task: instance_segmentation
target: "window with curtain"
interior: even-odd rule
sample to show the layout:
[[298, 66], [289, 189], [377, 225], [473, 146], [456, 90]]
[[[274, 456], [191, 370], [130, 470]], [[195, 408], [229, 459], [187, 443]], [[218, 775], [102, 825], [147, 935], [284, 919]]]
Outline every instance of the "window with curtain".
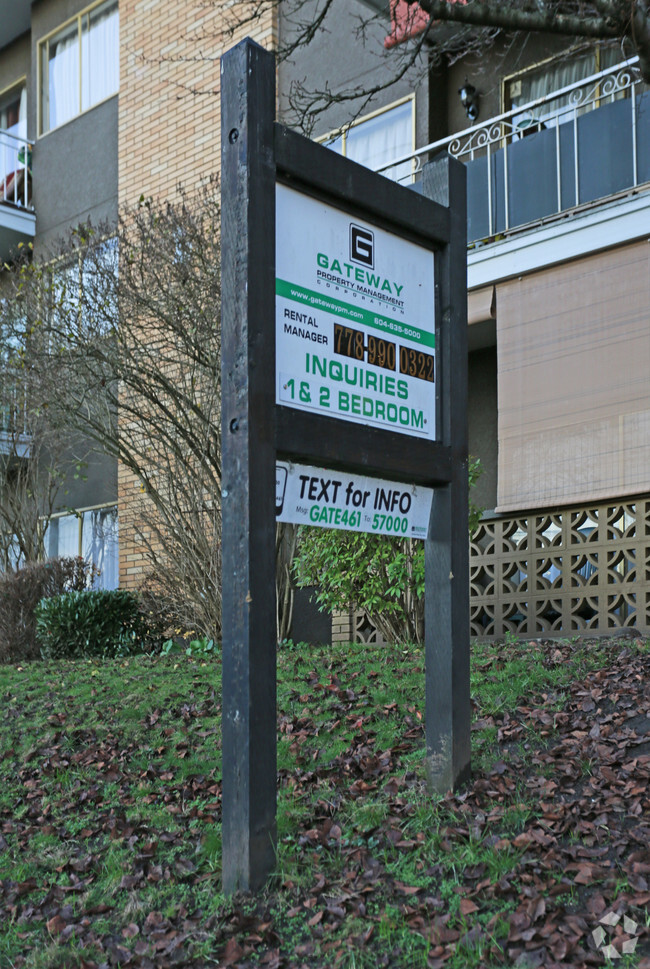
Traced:
[[20, 146], [15, 143], [14, 138], [27, 139], [27, 100], [25, 83], [21, 82], [0, 95], [0, 181], [17, 170]]
[[117, 588], [119, 579], [118, 536], [117, 509], [113, 507], [97, 509], [85, 512], [82, 521], [82, 554], [85, 560], [96, 566], [100, 573], [95, 583], [98, 588], [111, 589]]
[[117, 511], [115, 506], [90, 509], [69, 514], [56, 515], [51, 518], [48, 524], [46, 546], [50, 557], [74, 557], [81, 556], [100, 571], [95, 581], [95, 588], [110, 589], [117, 588], [119, 583], [119, 553]]
[[[516, 108], [548, 95], [616, 64], [621, 60], [621, 50], [595, 47], [579, 52], [570, 52], [526, 70], [519, 75], [505, 79], [504, 88], [504, 111]], [[569, 94], [547, 102], [535, 111], [535, 119], [544, 123], [545, 127], [553, 126], [557, 120], [560, 124], [573, 118], [572, 112], [562, 113], [562, 109], [569, 104]], [[521, 121], [523, 127], [528, 118], [522, 114]], [[517, 116], [513, 121], [517, 124]]]
[[49, 310], [52, 329], [57, 337], [78, 327], [82, 328], [85, 334], [104, 335], [110, 332], [113, 322], [113, 310], [117, 296], [116, 290], [118, 270], [118, 246], [116, 238], [110, 238], [94, 244], [89, 250], [80, 250], [73, 262], [55, 264], [52, 269], [50, 293], [51, 304]]
[[[408, 100], [394, 106], [360, 119], [341, 132], [326, 137], [322, 142], [329, 148], [373, 170], [377, 170], [392, 160], [408, 154], [414, 150], [414, 100], [411, 96]], [[413, 165], [410, 160], [384, 170], [382, 174], [393, 180], [405, 183], [413, 179]]]
[[83, 111], [117, 93], [119, 86], [119, 21], [117, 0], [108, 0], [86, 10], [62, 28], [40, 42], [40, 134], [44, 133], [65, 123]]
[[0, 327], [0, 437], [6, 434], [22, 436], [27, 434], [25, 414], [25, 386], [22, 380], [17, 379], [16, 374], [20, 369], [21, 349], [24, 344], [24, 335], [26, 331], [26, 323], [20, 311], [20, 305], [17, 300], [0, 299], [0, 311], [8, 316], [8, 310], [14, 319]]

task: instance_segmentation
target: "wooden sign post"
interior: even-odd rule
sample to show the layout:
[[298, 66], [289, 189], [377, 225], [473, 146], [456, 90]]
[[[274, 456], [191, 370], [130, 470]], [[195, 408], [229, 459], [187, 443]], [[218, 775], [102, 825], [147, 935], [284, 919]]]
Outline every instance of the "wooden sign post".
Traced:
[[468, 537], [466, 266], [465, 172], [462, 164], [447, 156], [424, 167], [421, 196], [275, 123], [275, 65], [273, 55], [247, 39], [223, 55], [221, 67], [222, 157], [222, 292], [223, 844], [223, 888], [227, 892], [260, 888], [274, 866], [276, 835], [276, 733], [275, 528], [276, 519], [425, 539], [426, 764], [430, 789], [444, 792], [466, 779], [470, 765]]

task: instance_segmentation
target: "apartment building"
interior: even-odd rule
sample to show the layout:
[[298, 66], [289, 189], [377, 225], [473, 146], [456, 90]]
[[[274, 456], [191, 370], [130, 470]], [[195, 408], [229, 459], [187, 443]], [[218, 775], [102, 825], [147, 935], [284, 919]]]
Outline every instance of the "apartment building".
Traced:
[[[476, 499], [487, 511], [472, 544], [471, 616], [474, 635], [599, 633], [621, 626], [650, 629], [649, 313], [650, 99], [632, 65], [622, 64], [616, 50], [535, 38], [502, 38], [485, 57], [470, 57], [429, 70], [423, 58], [393, 86], [352, 104], [333, 104], [317, 118], [311, 135], [348, 156], [418, 190], [419, 171], [428, 158], [446, 150], [466, 163], [468, 176], [470, 449], [484, 464]], [[220, 167], [219, 54], [247, 33], [271, 49], [295, 28], [293, 21], [271, 11], [235, 30], [220, 5], [136, 0], [0, 0], [0, 256], [7, 261], [18, 242], [32, 241], [41, 252], [78, 223], [115, 221], [120, 205], [144, 197], [176, 198], [179, 184], [191, 192]], [[73, 482], [48, 531], [50, 554], [80, 552], [98, 561], [108, 584], [138, 585], [146, 570], [138, 526], [139, 482], [126, 470], [99, 456], [89, 464], [85, 480]], [[323, 34], [278, 67], [278, 117], [290, 119], [296, 82], [345, 88], [362, 76], [371, 82], [390, 68], [377, 52], [409, 39], [399, 16], [368, 28], [363, 44], [352, 26], [368, 9], [358, 0], [346, 0]], [[334, 635], [345, 638], [373, 635], [361, 616], [338, 618]]]
[[[632, 62], [621, 62], [621, 47], [571, 46], [569, 54], [554, 45], [528, 42], [525, 60], [511, 46], [495, 52], [500, 61], [497, 86], [487, 65], [475, 60], [456, 65], [448, 79], [451, 101], [449, 135], [428, 148], [432, 152], [447, 150], [466, 163], [468, 176], [468, 270], [470, 337], [470, 450], [480, 456], [487, 471], [482, 503], [489, 511], [472, 543], [471, 616], [473, 634], [570, 634], [626, 628], [650, 629], [650, 247], [650, 95]], [[469, 129], [456, 95], [468, 78], [481, 95], [479, 115]]]
[[[116, 219], [118, 202], [117, 137], [119, 59], [117, 2], [102, 3], [82, 13], [82, 4], [3, 2], [0, 11], [0, 258], [9, 261], [19, 244], [32, 243], [43, 256], [79, 222], [90, 220], [97, 224]], [[114, 462], [96, 453], [88, 463], [71, 472], [59, 490], [46, 540], [49, 554], [82, 554], [102, 569], [101, 583], [111, 588], [118, 584], [117, 534], [117, 475]], [[3, 415], [0, 451], [9, 451], [9, 439], [22, 415], [19, 408]], [[23, 460], [30, 461], [30, 440], [26, 439]], [[79, 272], [79, 266], [67, 266], [67, 273]]]
[[[476, 489], [476, 502], [486, 510], [471, 544], [471, 629], [475, 636], [601, 634], [620, 627], [650, 630], [650, 219], [650, 93], [640, 79], [635, 60], [625, 61], [618, 42], [609, 46], [534, 35], [523, 37], [500, 35], [489, 50], [431, 69], [427, 83], [412, 91], [412, 139], [420, 144], [428, 126], [430, 140], [414, 151], [394, 151], [377, 169], [417, 190], [422, 165], [444, 150], [466, 164], [468, 201], [469, 452], [481, 459], [483, 473]], [[338, 138], [325, 119], [317, 121], [315, 134], [365, 164], [364, 131], [405, 111], [398, 94], [395, 104], [356, 119]], [[421, 31], [429, 19], [414, 6], [395, 0], [384, 47], [393, 48]], [[335, 634], [343, 639], [375, 636], [364, 615], [337, 616]], [[328, 39], [332, 50], [346, 50], [346, 23]], [[304, 74], [306, 63], [296, 63], [294, 77]], [[315, 88], [327, 77], [325, 69], [314, 81]], [[365, 0], [373, 11], [381, 6], [374, 0]]]
[[[626, 628], [650, 629], [650, 245], [650, 93], [641, 81], [635, 60], [622, 61], [621, 48], [529, 36], [522, 40], [501, 36], [487, 54], [467, 57], [432, 75], [428, 95], [438, 135], [419, 150], [390, 158], [388, 172], [412, 166], [401, 179], [416, 188], [422, 164], [444, 150], [466, 164], [468, 199], [469, 447], [484, 467], [476, 498], [486, 512], [471, 545], [471, 628], [475, 636], [562, 635]], [[351, 616], [343, 635], [373, 635], [363, 617]]]
[[[219, 54], [226, 40], [221, 16], [197, 4], [103, 0], [0, 0], [0, 258], [10, 260], [20, 244], [33, 243], [35, 258], [47, 260], [73, 228], [88, 222], [96, 226], [116, 223], [121, 204], [134, 204], [141, 195], [163, 200], [178, 198], [179, 185], [192, 194], [219, 166]], [[137, 586], [146, 571], [137, 514], [143, 496], [140, 482], [112, 459], [93, 452], [78, 473], [69, 475], [60, 489], [45, 541], [49, 555], [84, 555], [101, 569], [100, 585]], [[2, 415], [0, 449], [14, 452], [20, 407]], [[196, 62], [196, 38], [205, 32], [218, 49], [202, 63]], [[253, 32], [260, 43], [273, 44], [272, 20], [259, 20]], [[30, 442], [26, 437], [18, 459], [29, 460]], [[68, 274], [83, 271], [79, 264], [62, 268]], [[226, 43], [237, 42], [236, 31]]]

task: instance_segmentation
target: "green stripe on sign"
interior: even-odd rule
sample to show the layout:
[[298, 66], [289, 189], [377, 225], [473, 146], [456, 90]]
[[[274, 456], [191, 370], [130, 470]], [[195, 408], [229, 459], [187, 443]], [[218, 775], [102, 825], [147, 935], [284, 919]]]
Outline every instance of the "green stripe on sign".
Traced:
[[435, 334], [379, 315], [371, 311], [359, 308], [344, 302], [280, 279], [276, 277], [276, 295], [332, 314], [353, 323], [359, 323], [382, 332], [433, 348], [435, 344]]

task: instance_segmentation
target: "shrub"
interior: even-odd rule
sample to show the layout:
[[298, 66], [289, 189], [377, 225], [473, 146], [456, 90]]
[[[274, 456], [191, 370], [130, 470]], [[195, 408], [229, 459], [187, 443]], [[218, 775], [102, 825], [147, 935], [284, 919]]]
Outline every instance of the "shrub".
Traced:
[[153, 588], [148, 578], [143, 587], [138, 588], [139, 608], [142, 619], [147, 628], [147, 635], [152, 644], [159, 645], [171, 637], [178, 626], [177, 617], [170, 605], [169, 598]]
[[424, 626], [424, 545], [416, 539], [396, 539], [381, 535], [308, 527], [302, 531], [295, 571], [298, 586], [317, 586], [316, 598], [320, 608], [328, 611], [343, 610], [353, 606], [364, 611], [387, 642], [422, 642]]
[[[302, 527], [294, 571], [298, 586], [318, 586], [316, 598], [321, 610], [334, 611], [353, 607], [363, 611], [387, 642], [422, 642], [424, 634], [424, 597], [425, 575], [423, 542], [415, 539], [403, 539], [360, 532]], [[470, 491], [468, 515], [469, 535], [474, 534], [482, 513], [472, 499], [471, 490], [481, 473], [480, 460], [470, 457], [468, 469]]]
[[70, 592], [41, 601], [36, 608], [36, 635], [41, 647], [41, 655], [46, 659], [98, 656], [118, 656], [141, 652], [150, 645], [151, 636], [149, 627], [140, 610], [140, 600], [135, 592], [119, 590], [90, 590]]
[[185, 652], [187, 656], [205, 656], [216, 655], [218, 651], [218, 646], [213, 639], [209, 639], [202, 635], [201, 637], [193, 639], [185, 646], [176, 640], [171, 638], [163, 642], [160, 656], [167, 656], [177, 653]]
[[41, 658], [35, 632], [35, 610], [40, 600], [69, 591], [82, 590], [94, 581], [95, 570], [81, 558], [58, 558], [43, 562], [30, 563], [18, 570], [0, 574], [0, 663], [23, 662]]

